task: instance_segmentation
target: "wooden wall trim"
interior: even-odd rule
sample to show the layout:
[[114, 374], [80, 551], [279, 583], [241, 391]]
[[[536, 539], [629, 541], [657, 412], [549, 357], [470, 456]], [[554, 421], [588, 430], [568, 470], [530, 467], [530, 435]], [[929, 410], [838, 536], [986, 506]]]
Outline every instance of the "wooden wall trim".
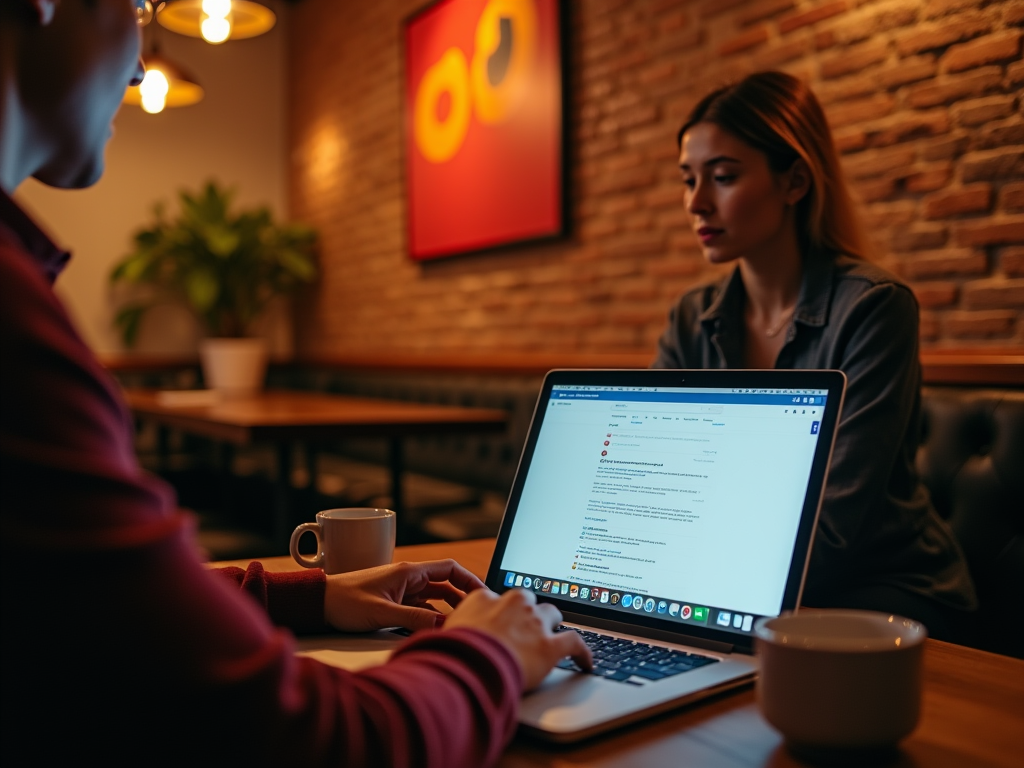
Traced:
[[[273, 367], [299, 367], [319, 369], [342, 369], [365, 372], [418, 373], [446, 373], [472, 375], [541, 375], [554, 368], [642, 368], [648, 366], [654, 355], [649, 351], [623, 351], [614, 353], [536, 352], [488, 354], [444, 352], [440, 353], [392, 352], [302, 356], [293, 360], [271, 361]], [[956, 349], [924, 350], [921, 355], [924, 383], [931, 385], [1024, 386], [1024, 349], [1008, 348], [1004, 349]], [[119, 355], [102, 358], [103, 365], [115, 372], [157, 372], [198, 366], [196, 357]]]

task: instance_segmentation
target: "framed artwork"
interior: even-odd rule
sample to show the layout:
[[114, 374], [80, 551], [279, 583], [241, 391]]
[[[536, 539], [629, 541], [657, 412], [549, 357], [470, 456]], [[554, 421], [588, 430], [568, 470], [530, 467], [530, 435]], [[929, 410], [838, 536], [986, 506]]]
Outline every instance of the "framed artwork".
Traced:
[[405, 146], [409, 252], [412, 259], [425, 260], [562, 235], [565, 227], [564, 68], [562, 58], [563, 23], [560, 0], [441, 0], [405, 21]]

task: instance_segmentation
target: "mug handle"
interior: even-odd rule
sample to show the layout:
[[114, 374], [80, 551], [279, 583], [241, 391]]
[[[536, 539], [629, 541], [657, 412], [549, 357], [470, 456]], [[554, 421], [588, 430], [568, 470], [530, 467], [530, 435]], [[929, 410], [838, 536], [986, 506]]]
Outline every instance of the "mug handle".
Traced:
[[[322, 567], [323, 556], [321, 550], [320, 525], [316, 522], [307, 522], [296, 527], [291, 535], [289, 546], [290, 553], [294, 560], [300, 565], [306, 568], [313, 568]], [[308, 531], [313, 532], [317, 543], [317, 555], [313, 558], [309, 558], [302, 555], [298, 549], [298, 543], [303, 533]]]

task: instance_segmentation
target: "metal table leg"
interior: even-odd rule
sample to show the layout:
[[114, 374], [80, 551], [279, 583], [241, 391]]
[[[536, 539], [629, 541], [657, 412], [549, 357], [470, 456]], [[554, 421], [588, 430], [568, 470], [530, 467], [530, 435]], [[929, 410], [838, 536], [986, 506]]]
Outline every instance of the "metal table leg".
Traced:
[[391, 475], [391, 491], [392, 509], [396, 512], [397, 542], [400, 546], [409, 543], [413, 532], [412, 521], [407, 519], [403, 496], [403, 478], [404, 466], [403, 443], [402, 438], [398, 436], [390, 437], [389, 446], [389, 463]]
[[290, 497], [291, 493], [291, 477], [293, 454], [292, 446], [287, 442], [277, 443], [276, 449], [277, 455], [277, 464], [274, 505], [274, 542], [286, 552], [292, 526]]

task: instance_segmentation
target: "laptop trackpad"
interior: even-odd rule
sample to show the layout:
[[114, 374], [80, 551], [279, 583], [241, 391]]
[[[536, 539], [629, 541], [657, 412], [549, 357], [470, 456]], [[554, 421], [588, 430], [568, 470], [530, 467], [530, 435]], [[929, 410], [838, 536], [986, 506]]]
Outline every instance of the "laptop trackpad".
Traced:
[[732, 659], [665, 679], [637, 684], [607, 680], [599, 677], [558, 669], [553, 670], [538, 688], [523, 698], [519, 718], [521, 724], [536, 735], [556, 741], [573, 741], [636, 719], [646, 714], [675, 707], [750, 680], [756, 667], [751, 661]]

